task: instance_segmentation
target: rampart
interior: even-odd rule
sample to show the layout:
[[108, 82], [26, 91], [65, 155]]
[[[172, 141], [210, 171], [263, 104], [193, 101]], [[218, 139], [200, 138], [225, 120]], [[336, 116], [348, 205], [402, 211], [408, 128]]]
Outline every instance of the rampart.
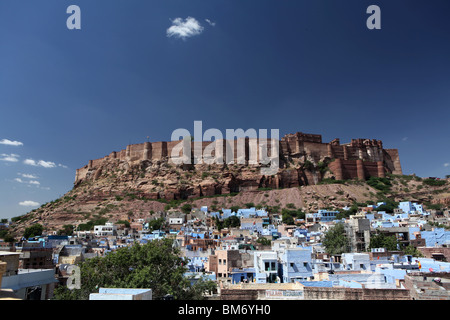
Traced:
[[[259, 139], [241, 138], [233, 140], [223, 140], [196, 142], [191, 140], [191, 162], [195, 164], [199, 160], [198, 155], [208, 155], [213, 163], [228, 163], [228, 158], [233, 159], [235, 163], [250, 165], [258, 165], [263, 156], [273, 156], [272, 146], [278, 144], [280, 167], [293, 159], [311, 159], [316, 163], [328, 158], [328, 166], [337, 180], [358, 178], [364, 180], [371, 176], [384, 177], [387, 173], [402, 174], [399, 156], [397, 149], [383, 149], [382, 141], [373, 139], [352, 139], [350, 143], [341, 144], [339, 138], [327, 143], [323, 143], [321, 135], [297, 132], [283, 137], [279, 140], [268, 140], [265, 144], [267, 152], [261, 148], [262, 143]], [[182, 141], [163, 142], [148, 142], [129, 145], [123, 150], [117, 152], [115, 151], [100, 159], [90, 160], [86, 166], [76, 170], [75, 184], [85, 179], [88, 172], [100, 168], [106, 161], [125, 161], [131, 164], [143, 161], [163, 161], [172, 162], [182, 156], [189, 157], [189, 155], [183, 155]]]

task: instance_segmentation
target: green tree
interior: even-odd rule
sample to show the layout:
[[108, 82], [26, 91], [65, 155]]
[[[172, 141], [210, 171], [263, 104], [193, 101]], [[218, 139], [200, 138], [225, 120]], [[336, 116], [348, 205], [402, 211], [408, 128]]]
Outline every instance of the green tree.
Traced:
[[213, 217], [213, 219], [215, 223], [216, 228], [220, 231], [221, 230], [224, 228], [224, 222], [217, 217]]
[[398, 241], [395, 236], [387, 236], [382, 233], [379, 234], [371, 235], [369, 249], [376, 248], [385, 248], [390, 251], [394, 251], [398, 250]]
[[408, 245], [403, 251], [405, 255], [412, 255], [414, 257], [423, 257], [423, 255], [418, 249], [411, 245]]
[[388, 178], [374, 177], [372, 176], [366, 181], [368, 185], [382, 192], [389, 192], [391, 188], [392, 185], [389, 179]]
[[73, 233], [74, 229], [73, 225], [63, 225], [62, 230], [61, 228], [58, 232], [59, 235], [64, 235], [71, 236]]
[[181, 208], [182, 212], [186, 214], [189, 214], [190, 213], [192, 209], [192, 205], [190, 204], [184, 204]]
[[43, 231], [43, 226], [40, 224], [33, 224], [33, 225], [25, 229], [23, 236], [24, 237], [27, 239], [31, 237], [41, 236]]
[[281, 209], [282, 221], [285, 224], [294, 224], [294, 218], [299, 219], [305, 219], [305, 215], [307, 215], [300, 209], [295, 209], [291, 210], [286, 208]]
[[241, 208], [238, 206], [231, 206], [231, 209], [230, 207], [231, 212], [233, 212], [237, 213], [237, 211]]
[[2, 239], [7, 243], [11, 243], [15, 242], [15, 238], [7, 231], [9, 230], [0, 230], [0, 239]]
[[121, 224], [125, 225], [126, 228], [130, 228], [130, 222], [127, 220], [120, 220], [115, 223], [117, 225]]
[[240, 219], [236, 216], [231, 216], [223, 220], [223, 226], [226, 228], [231, 228], [240, 227], [241, 223], [240, 224]]
[[375, 208], [375, 211], [384, 211], [388, 213], [393, 213], [394, 211], [394, 209], [398, 208], [399, 203], [391, 199], [387, 198], [386, 198], [382, 201], [386, 203]]
[[154, 230], [161, 230], [165, 225], [165, 219], [163, 218], [156, 218], [158, 219], [151, 220], [149, 223], [149, 229]]
[[291, 216], [287, 214], [283, 214], [282, 217], [282, 223], [288, 225], [293, 225], [294, 223], [294, 218]]
[[427, 185], [432, 186], [441, 186], [446, 184], [446, 181], [444, 180], [438, 180], [430, 178], [428, 179], [424, 179], [422, 182]]
[[99, 219], [94, 219], [87, 222], [88, 223], [80, 224], [78, 225], [77, 230], [82, 231], [86, 231], [93, 230], [95, 225], [103, 225], [109, 220], [106, 218], [97, 218]]
[[153, 298], [157, 300], [168, 294], [173, 295], [175, 299], [190, 300], [204, 299], [203, 292], [215, 290], [215, 284], [209, 280], [201, 279], [192, 284], [184, 274], [187, 272], [186, 262], [180, 255], [180, 250], [173, 246], [173, 241], [168, 239], [150, 241], [143, 245], [136, 243], [130, 247], [120, 248], [103, 257], [95, 257], [79, 263], [81, 276], [81, 288], [69, 290], [65, 287], [55, 290], [54, 300], [88, 300], [91, 293], [97, 293], [100, 287], [119, 288], [148, 288], [152, 289]]
[[264, 237], [261, 237], [257, 239], [256, 242], [264, 246], [270, 246], [271, 244], [271, 240]]
[[346, 235], [344, 226], [341, 222], [332, 227], [326, 232], [322, 243], [325, 248], [327, 253], [332, 254], [340, 254], [348, 252], [348, 240]]

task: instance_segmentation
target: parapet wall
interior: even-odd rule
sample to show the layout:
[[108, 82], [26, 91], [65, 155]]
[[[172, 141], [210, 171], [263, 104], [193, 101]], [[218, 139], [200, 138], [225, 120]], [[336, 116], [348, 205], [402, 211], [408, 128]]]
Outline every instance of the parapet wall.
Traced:
[[305, 300], [411, 300], [411, 298], [409, 290], [401, 289], [370, 289], [362, 288], [364, 289], [356, 288], [332, 288], [310, 287], [304, 287], [304, 296]]
[[[330, 288], [305, 286], [296, 290], [304, 293], [296, 297], [292, 297], [296, 300], [411, 300], [410, 290], [400, 289], [370, 289], [334, 287]], [[220, 300], [266, 300], [267, 298], [265, 294], [268, 289], [258, 288], [253, 289], [248, 288], [244, 289], [221, 289]], [[277, 300], [286, 300], [282, 295]], [[282, 291], [287, 289], [277, 289]]]

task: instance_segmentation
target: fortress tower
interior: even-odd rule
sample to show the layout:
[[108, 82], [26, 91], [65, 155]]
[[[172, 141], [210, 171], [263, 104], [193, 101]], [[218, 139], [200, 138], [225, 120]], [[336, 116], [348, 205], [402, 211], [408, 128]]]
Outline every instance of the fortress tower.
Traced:
[[[305, 183], [301, 177], [303, 173], [298, 172], [297, 178], [290, 173], [289, 183], [282, 181], [287, 174], [282, 172], [283, 162], [292, 159], [313, 159], [314, 164], [327, 159], [328, 166], [336, 180], [355, 179], [365, 180], [372, 176], [379, 177], [385, 177], [386, 173], [403, 174], [397, 149], [384, 149], [382, 141], [373, 139], [353, 139], [348, 143], [342, 144], [338, 138], [324, 144], [321, 135], [298, 132], [286, 135], [273, 143], [278, 143], [280, 164], [280, 173], [270, 179], [274, 186], [293, 185], [301, 185]], [[115, 151], [103, 158], [89, 161], [87, 165], [76, 170], [75, 185], [83, 181], [99, 177], [99, 173], [93, 175], [93, 171], [98, 171], [105, 162], [112, 161], [120, 162], [125, 161], [130, 165], [137, 164], [143, 161], [173, 161], [173, 155], [183, 156], [182, 151], [178, 152], [181, 141], [175, 141], [163, 142], [148, 142], [129, 145], [123, 150], [117, 152]], [[250, 161], [251, 155], [255, 155], [258, 162], [261, 158], [261, 151], [258, 139], [241, 138], [233, 141], [224, 140], [196, 142], [190, 141], [191, 160], [197, 160], [195, 151], [201, 149], [201, 154], [211, 154], [217, 163], [225, 163], [228, 150], [237, 150], [238, 146], [243, 146], [244, 153], [242, 159], [238, 159], [235, 152], [232, 157], [236, 162], [240, 161], [246, 165], [255, 165]], [[270, 153], [271, 143], [266, 143]], [[291, 182], [298, 178], [297, 182]]]

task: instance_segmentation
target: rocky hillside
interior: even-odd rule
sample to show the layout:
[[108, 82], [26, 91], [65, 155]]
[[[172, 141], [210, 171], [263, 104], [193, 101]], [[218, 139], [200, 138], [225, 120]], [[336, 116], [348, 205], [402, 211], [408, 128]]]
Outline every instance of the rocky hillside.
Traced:
[[[200, 194], [183, 199], [166, 200], [148, 197], [149, 190], [157, 190], [170, 193], [170, 186], [183, 184], [184, 180], [192, 182], [186, 185], [198, 184], [204, 188], [214, 188], [215, 184], [234, 178], [212, 168], [198, 175], [191, 172], [180, 173], [170, 167], [161, 166], [155, 167], [151, 166], [146, 168], [114, 168], [114, 171], [106, 170], [94, 180], [79, 184], [61, 198], [45, 204], [23, 216], [15, 218], [11, 232], [16, 236], [21, 236], [25, 228], [35, 223], [43, 225], [45, 231], [57, 231], [62, 229], [64, 225], [92, 225], [99, 221], [109, 221], [113, 222], [140, 218], [149, 219], [159, 217], [161, 213], [181, 211], [183, 204], [189, 204], [194, 208], [205, 206], [218, 210], [234, 206], [247, 207], [252, 205], [260, 207], [270, 207], [274, 213], [286, 207], [301, 209], [306, 212], [313, 212], [322, 208], [340, 208], [354, 204], [375, 203], [387, 198], [397, 201], [409, 200], [424, 203], [430, 207], [448, 206], [450, 201], [449, 180], [435, 180], [403, 175], [390, 175], [386, 178], [372, 178], [364, 182], [356, 180], [339, 181], [325, 178], [320, 184], [282, 188], [278, 189], [262, 188], [221, 195], [206, 195]], [[237, 168], [235, 178], [254, 173], [251, 168]]]

